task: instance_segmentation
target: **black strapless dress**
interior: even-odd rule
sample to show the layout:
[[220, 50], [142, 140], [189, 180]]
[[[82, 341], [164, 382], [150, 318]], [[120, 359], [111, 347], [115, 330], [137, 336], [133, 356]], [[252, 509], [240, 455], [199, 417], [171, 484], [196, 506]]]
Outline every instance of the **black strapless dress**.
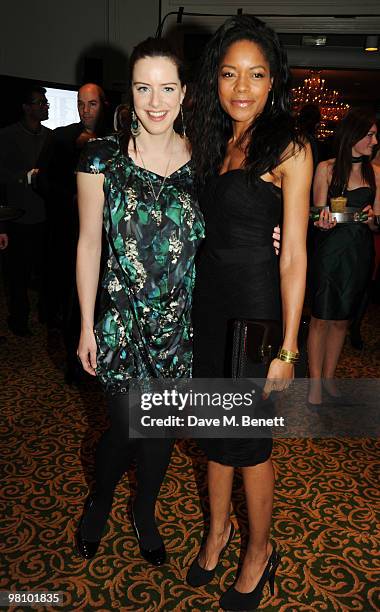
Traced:
[[[198, 258], [193, 307], [194, 339], [194, 355], [193, 376], [201, 378], [222, 378], [231, 376], [231, 321], [236, 318], [281, 319], [279, 269], [278, 258], [275, 253], [272, 239], [273, 227], [280, 222], [282, 211], [282, 194], [280, 189], [261, 179], [254, 185], [249, 184], [245, 170], [233, 170], [210, 180], [201, 199], [201, 206], [205, 221], [206, 237]], [[273, 440], [269, 439], [216, 439], [198, 440], [209, 459], [222, 464], [238, 467], [251, 466], [264, 462], [270, 457]]]
[[[374, 258], [374, 248], [372, 232], [366, 224], [354, 223], [338, 225], [330, 231], [316, 231], [313, 253], [311, 258], [309, 279], [312, 308], [312, 315], [317, 318], [325, 320], [348, 320], [354, 316], [370, 280]], [[347, 206], [361, 209], [374, 201], [374, 192], [368, 187], [361, 187], [353, 190], [346, 191], [344, 195], [348, 198]]]

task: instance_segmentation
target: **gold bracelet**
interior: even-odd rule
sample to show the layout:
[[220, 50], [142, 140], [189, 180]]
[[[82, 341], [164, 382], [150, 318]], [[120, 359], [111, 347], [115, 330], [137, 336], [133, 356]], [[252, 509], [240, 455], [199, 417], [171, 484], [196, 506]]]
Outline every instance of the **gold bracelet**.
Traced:
[[284, 362], [289, 363], [296, 364], [299, 360], [299, 351], [295, 352], [284, 349], [280, 346], [277, 356], [277, 358]]

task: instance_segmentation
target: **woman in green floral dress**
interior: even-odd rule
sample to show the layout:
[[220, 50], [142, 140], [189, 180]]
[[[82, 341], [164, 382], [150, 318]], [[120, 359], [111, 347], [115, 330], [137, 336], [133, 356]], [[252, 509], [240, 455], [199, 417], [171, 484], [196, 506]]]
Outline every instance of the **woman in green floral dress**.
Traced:
[[78, 171], [104, 175], [105, 206], [104, 211], [104, 228], [115, 249], [110, 249], [102, 284], [103, 289], [100, 319], [94, 328], [98, 347], [96, 373], [105, 388], [114, 390], [118, 385], [124, 386], [127, 378], [166, 377], [173, 378], [191, 375], [192, 351], [190, 313], [194, 275], [194, 256], [203, 234], [203, 222], [194, 197], [193, 181], [190, 163], [186, 163], [168, 177], [157, 201], [152, 196], [147, 178], [149, 174], [154, 189], [159, 190], [162, 177], [144, 169], [122, 153], [118, 135], [90, 142], [87, 148], [86, 157], [79, 166]]
[[[196, 201], [190, 159], [190, 150], [185, 137], [173, 130], [174, 121], [182, 114], [182, 103], [185, 93], [179, 60], [162, 40], [149, 39], [136, 47], [130, 60], [132, 104], [128, 128], [119, 136], [112, 136], [90, 142], [78, 166], [78, 195], [80, 218], [80, 236], [78, 245], [77, 278], [82, 324], [78, 355], [85, 370], [99, 378], [106, 392], [111, 425], [100, 440], [96, 453], [96, 491], [88, 497], [77, 535], [77, 548], [82, 557], [89, 559], [95, 555], [111, 507], [114, 490], [132, 456], [137, 456], [137, 494], [133, 504], [132, 516], [142, 555], [152, 564], [161, 565], [165, 560], [165, 549], [154, 519], [155, 502], [170, 459], [173, 441], [152, 439], [136, 442], [128, 439], [127, 416], [118, 401], [120, 390], [128, 385], [129, 379], [190, 377], [191, 373], [192, 349], [191, 314], [195, 254], [204, 234], [203, 221]], [[94, 312], [99, 272], [103, 226], [107, 236], [108, 259], [103, 277], [99, 320], [94, 327]]]

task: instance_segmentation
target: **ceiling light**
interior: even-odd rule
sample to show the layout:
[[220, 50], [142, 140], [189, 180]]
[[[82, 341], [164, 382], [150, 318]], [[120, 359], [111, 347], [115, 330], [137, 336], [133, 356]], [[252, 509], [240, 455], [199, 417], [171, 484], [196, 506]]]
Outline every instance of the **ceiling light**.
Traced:
[[371, 52], [378, 51], [378, 35], [368, 35], [367, 37], [366, 35], [365, 47], [365, 51], [367, 52]]

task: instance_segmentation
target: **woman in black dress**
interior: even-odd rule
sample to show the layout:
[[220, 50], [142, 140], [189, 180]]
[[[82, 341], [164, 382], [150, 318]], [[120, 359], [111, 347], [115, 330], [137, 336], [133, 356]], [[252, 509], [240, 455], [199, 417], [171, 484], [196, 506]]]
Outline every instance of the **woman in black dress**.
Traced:
[[[372, 234], [367, 224], [360, 223], [337, 225], [330, 222], [334, 215], [325, 210], [321, 214], [321, 220], [316, 224], [322, 230], [317, 233], [310, 267], [312, 312], [308, 343], [310, 379], [309, 403], [318, 406], [322, 401], [322, 377], [326, 393], [336, 398], [340, 397], [333, 379], [350, 320], [357, 312], [369, 283], [373, 264], [374, 247]], [[369, 161], [377, 141], [376, 117], [367, 111], [352, 109], [342, 121], [337, 136], [338, 148], [336, 158], [322, 162], [318, 165], [314, 181], [314, 202], [316, 206], [326, 206], [330, 198], [342, 195], [347, 198], [347, 205], [372, 214], [372, 205], [375, 201], [380, 209], [380, 173]], [[372, 219], [369, 223], [373, 228]]]
[[[230, 321], [237, 318], [283, 319], [284, 336], [282, 355], [271, 362], [267, 378], [282, 380], [285, 387], [294, 375], [294, 362], [298, 353], [297, 336], [305, 289], [306, 257], [305, 247], [312, 165], [311, 148], [297, 137], [290, 113], [288, 73], [286, 57], [274, 32], [258, 19], [246, 15], [231, 18], [218, 30], [206, 48], [196, 91], [192, 140], [194, 165], [203, 193], [200, 204], [205, 217], [206, 239], [200, 254], [194, 298], [194, 377], [218, 378], [229, 376], [231, 356], [228, 335]], [[270, 439], [213, 439], [206, 442], [211, 520], [207, 540], [189, 570], [187, 580], [194, 587], [211, 581], [221, 552], [232, 537], [233, 527], [230, 518], [230, 503], [234, 467], [242, 467], [249, 522], [249, 542], [241, 572], [235, 584], [221, 598], [221, 608], [232, 610], [256, 609], [267, 579], [272, 586], [280, 555], [269, 542], [274, 480], [271, 456], [272, 443]], [[272, 243], [273, 226], [282, 221], [281, 254], [279, 259], [275, 254]]]

